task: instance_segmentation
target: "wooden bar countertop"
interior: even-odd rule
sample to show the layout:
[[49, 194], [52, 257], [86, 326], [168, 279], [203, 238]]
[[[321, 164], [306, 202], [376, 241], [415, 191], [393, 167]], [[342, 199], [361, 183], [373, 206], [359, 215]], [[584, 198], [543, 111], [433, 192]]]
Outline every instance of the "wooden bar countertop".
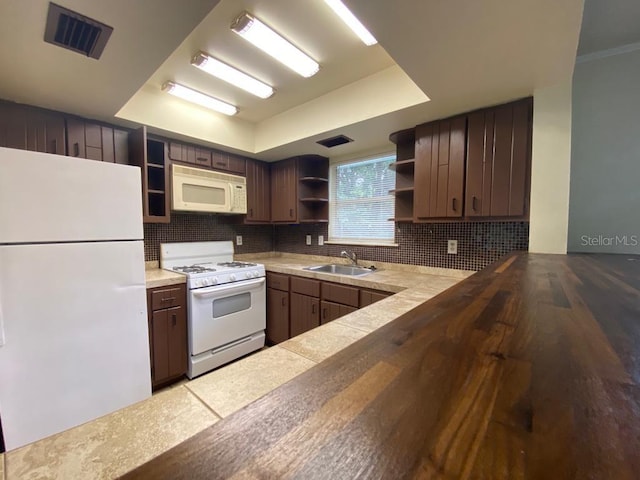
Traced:
[[541, 255], [521, 253], [506, 257], [369, 335], [239, 411], [124, 476], [130, 478], [212, 479], [217, 478], [330, 478], [336, 480], [356, 478], [519, 479], [636, 479], [640, 477], [640, 258], [626, 255]]

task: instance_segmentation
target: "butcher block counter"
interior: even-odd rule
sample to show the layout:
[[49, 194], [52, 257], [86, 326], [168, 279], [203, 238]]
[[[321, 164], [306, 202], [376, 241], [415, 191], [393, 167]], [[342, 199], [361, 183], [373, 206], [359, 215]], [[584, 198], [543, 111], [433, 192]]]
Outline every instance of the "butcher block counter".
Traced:
[[541, 255], [517, 253], [490, 266], [361, 339], [254, 402], [126, 475], [125, 478], [209, 479], [214, 478], [444, 478], [627, 479], [638, 478], [640, 460], [640, 258], [623, 255]]

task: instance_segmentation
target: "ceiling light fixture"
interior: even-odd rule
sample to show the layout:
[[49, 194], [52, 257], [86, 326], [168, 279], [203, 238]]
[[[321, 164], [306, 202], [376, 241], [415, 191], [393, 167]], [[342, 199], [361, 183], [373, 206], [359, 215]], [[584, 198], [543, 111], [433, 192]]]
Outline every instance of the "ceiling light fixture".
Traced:
[[325, 0], [325, 3], [331, 7], [332, 9], [351, 30], [368, 46], [374, 45], [378, 43], [374, 37], [343, 3], [341, 0]]
[[274, 92], [274, 88], [219, 60], [203, 52], [200, 52], [193, 57], [191, 64], [197, 67], [207, 73], [261, 98], [269, 98]]
[[163, 85], [162, 90], [184, 100], [191, 102], [227, 115], [231, 116], [237, 113], [237, 108], [233, 105], [227, 103], [182, 85], [172, 82], [167, 82]]
[[310, 77], [319, 71], [319, 64], [314, 60], [252, 15], [245, 11], [236, 18], [231, 26], [232, 30], [257, 47], [269, 55], [294, 71], [304, 77]]

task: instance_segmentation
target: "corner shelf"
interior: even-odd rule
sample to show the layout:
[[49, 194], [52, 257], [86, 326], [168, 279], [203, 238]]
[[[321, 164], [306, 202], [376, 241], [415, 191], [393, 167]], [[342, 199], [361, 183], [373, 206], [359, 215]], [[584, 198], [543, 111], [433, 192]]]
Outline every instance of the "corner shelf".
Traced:
[[329, 182], [328, 178], [320, 177], [313, 177], [310, 176], [306, 177], [302, 177], [298, 180], [301, 182], [310, 183], [327, 183]]
[[414, 190], [414, 187], [406, 187], [402, 188], [397, 188], [389, 191], [390, 194], [393, 195], [409, 194], [409, 193], [413, 194]]
[[390, 194], [395, 196], [395, 217], [389, 220], [396, 222], [413, 222], [414, 186], [415, 152], [415, 128], [410, 128], [390, 134], [389, 138], [396, 146], [396, 161], [388, 167], [396, 172], [396, 180], [395, 189], [389, 191]]
[[298, 157], [298, 219], [299, 223], [327, 223], [329, 215], [329, 163], [328, 158], [317, 155], [303, 155]]
[[394, 162], [389, 165], [389, 169], [398, 172], [406, 172], [413, 171], [415, 166], [415, 159], [411, 159], [398, 161]]

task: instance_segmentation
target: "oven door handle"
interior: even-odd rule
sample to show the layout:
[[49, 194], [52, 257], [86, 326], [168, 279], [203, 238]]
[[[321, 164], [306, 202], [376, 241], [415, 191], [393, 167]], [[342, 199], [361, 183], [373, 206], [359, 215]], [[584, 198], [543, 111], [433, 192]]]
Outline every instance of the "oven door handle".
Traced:
[[234, 284], [204, 288], [192, 290], [193, 295], [199, 298], [216, 297], [236, 291], [244, 291], [251, 290], [263, 285], [267, 279], [261, 277], [260, 279], [243, 281]]

